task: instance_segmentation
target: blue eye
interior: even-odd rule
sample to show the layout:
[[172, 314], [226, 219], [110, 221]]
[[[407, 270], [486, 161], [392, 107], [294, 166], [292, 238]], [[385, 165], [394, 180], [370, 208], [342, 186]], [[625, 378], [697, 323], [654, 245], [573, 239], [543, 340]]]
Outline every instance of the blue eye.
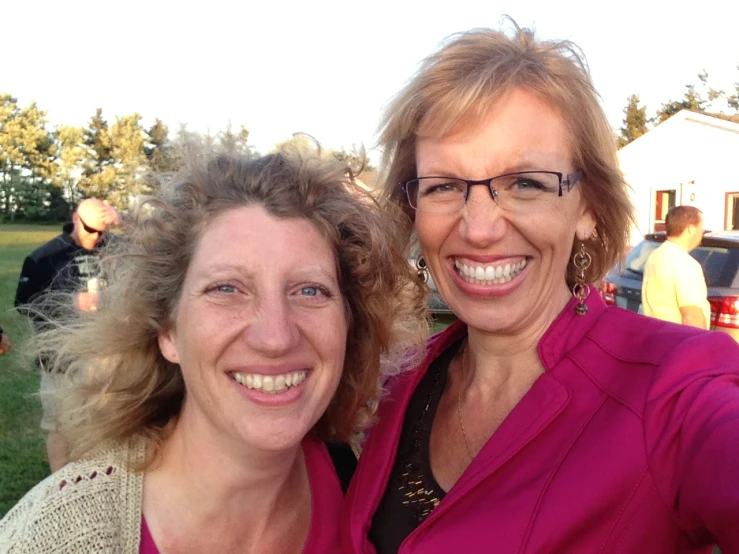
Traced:
[[301, 290], [301, 294], [305, 295], [306, 296], [317, 296], [320, 292], [318, 288], [309, 286], [307, 287], [303, 287]]
[[231, 293], [236, 292], [236, 288], [234, 286], [225, 284], [223, 285], [219, 285], [215, 288], [218, 292], [227, 293]]

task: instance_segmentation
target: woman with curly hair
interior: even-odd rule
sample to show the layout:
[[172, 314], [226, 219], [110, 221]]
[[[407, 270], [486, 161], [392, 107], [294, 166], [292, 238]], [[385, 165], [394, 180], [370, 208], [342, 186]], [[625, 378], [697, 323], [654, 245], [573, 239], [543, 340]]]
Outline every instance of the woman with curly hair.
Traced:
[[354, 189], [352, 172], [337, 162], [280, 153], [256, 159], [232, 154], [207, 155], [192, 155], [187, 169], [141, 206], [125, 235], [102, 256], [107, 282], [98, 312], [73, 314], [39, 337], [40, 353], [50, 360], [51, 369], [65, 373], [68, 386], [59, 391], [61, 431], [72, 446], [72, 462], [36, 486], [0, 522], [1, 552], [283, 552], [338, 553], [336, 528], [343, 492], [325, 442], [347, 442], [370, 422], [379, 392], [380, 368], [406, 363], [407, 353], [422, 344], [424, 325], [421, 287], [417, 285], [385, 212]]

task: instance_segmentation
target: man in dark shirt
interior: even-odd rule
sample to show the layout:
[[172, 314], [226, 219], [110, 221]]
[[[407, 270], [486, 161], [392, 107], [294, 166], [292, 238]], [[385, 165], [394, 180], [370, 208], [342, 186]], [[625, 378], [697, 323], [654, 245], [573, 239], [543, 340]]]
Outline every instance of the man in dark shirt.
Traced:
[[75, 303], [82, 310], [94, 310], [97, 305], [97, 295], [86, 290], [89, 279], [94, 279], [97, 275], [97, 248], [107, 227], [119, 224], [119, 216], [114, 208], [97, 199], [87, 199], [82, 201], [72, 216], [72, 222], [63, 226], [63, 233], [38, 248], [25, 259], [21, 273], [15, 299], [16, 308], [25, 313], [39, 295], [48, 291], [77, 292]]
[[[99, 267], [97, 249], [104, 240], [103, 234], [109, 225], [119, 225], [119, 215], [115, 209], [98, 199], [86, 199], [80, 203], [72, 216], [72, 222], [63, 226], [63, 233], [38, 248], [25, 259], [21, 272], [14, 304], [19, 311], [29, 316], [38, 327], [51, 314], [45, 313], [42, 298], [44, 293], [52, 291], [74, 294], [74, 304], [79, 310], [96, 311], [98, 303], [98, 291]], [[67, 463], [68, 456], [67, 443], [56, 430], [56, 420], [53, 406], [50, 402], [50, 393], [56, 386], [59, 376], [45, 372], [41, 361], [41, 395], [43, 411], [41, 428], [49, 432], [47, 439], [47, 452], [51, 469], [55, 471]]]

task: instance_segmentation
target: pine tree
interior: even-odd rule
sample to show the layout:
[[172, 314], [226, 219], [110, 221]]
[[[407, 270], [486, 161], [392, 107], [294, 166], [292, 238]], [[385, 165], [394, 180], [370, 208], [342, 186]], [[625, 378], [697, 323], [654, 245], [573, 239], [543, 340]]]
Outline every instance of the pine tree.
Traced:
[[640, 99], [637, 94], [633, 94], [627, 98], [627, 104], [623, 111], [624, 115], [623, 124], [619, 130], [618, 143], [619, 147], [623, 147], [643, 135], [648, 131], [648, 120], [646, 107], [639, 105]]
[[112, 140], [107, 122], [103, 116], [102, 109], [98, 108], [95, 114], [91, 119], [84, 133], [84, 143], [87, 148], [87, 157], [81, 178], [78, 187], [84, 197], [93, 197], [104, 198], [111, 187], [115, 177], [114, 161], [112, 155]]

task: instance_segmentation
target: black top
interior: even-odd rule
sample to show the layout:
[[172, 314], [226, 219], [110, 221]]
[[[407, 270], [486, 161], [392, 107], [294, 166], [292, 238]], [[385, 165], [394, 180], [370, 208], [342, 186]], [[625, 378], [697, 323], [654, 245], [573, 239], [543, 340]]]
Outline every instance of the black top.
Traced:
[[417, 387], [408, 405], [395, 461], [385, 493], [373, 518], [368, 537], [379, 554], [396, 554], [406, 537], [419, 526], [444, 497], [445, 493], [434, 478], [430, 465], [429, 443], [434, 418], [447, 381], [449, 365], [458, 351], [463, 341], [459, 341], [435, 360]]
[[39, 247], [26, 258], [21, 271], [14, 304], [17, 309], [23, 313], [27, 313], [25, 308], [43, 293], [48, 291], [73, 292], [85, 289], [88, 278], [99, 276], [99, 261], [97, 249], [89, 252], [76, 244], [70, 236], [74, 225], [70, 223], [63, 227], [63, 233]]

